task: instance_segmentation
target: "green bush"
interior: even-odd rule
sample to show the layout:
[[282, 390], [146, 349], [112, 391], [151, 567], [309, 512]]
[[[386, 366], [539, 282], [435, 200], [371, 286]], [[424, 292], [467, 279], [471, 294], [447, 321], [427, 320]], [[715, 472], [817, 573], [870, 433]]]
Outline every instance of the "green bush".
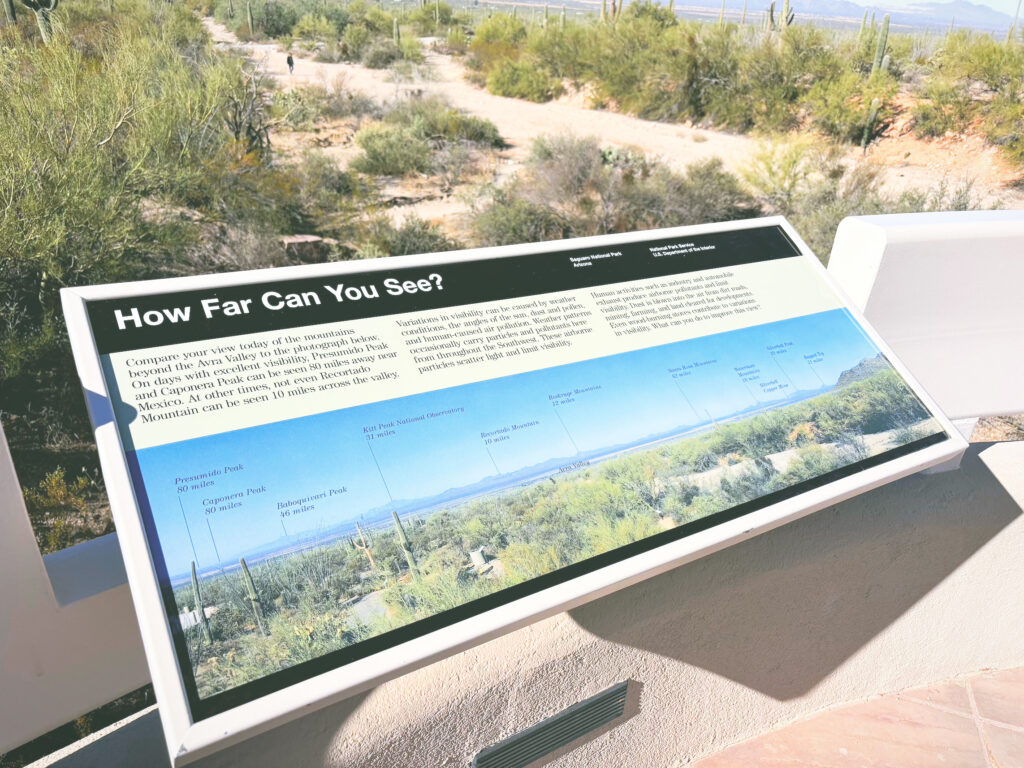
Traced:
[[923, 95], [925, 100], [918, 103], [913, 110], [914, 129], [917, 134], [926, 137], [937, 137], [953, 132], [960, 132], [966, 129], [974, 110], [972, 101], [965, 87], [960, 84], [946, 80], [935, 80], [926, 85]]
[[445, 40], [444, 48], [447, 53], [454, 55], [461, 55], [467, 52], [469, 45], [469, 41], [465, 31], [462, 26], [454, 26], [447, 30]]
[[443, 98], [435, 96], [425, 98], [409, 99], [400, 102], [390, 109], [384, 118], [386, 122], [409, 127], [421, 138], [443, 139], [451, 141], [463, 140], [486, 146], [501, 147], [503, 142], [495, 125], [488, 120], [466, 114], [449, 106]]
[[836, 230], [842, 219], [848, 216], [940, 210], [965, 210], [977, 207], [978, 203], [972, 194], [970, 183], [951, 188], [943, 184], [928, 192], [905, 192], [898, 195], [885, 195], [881, 187], [881, 168], [867, 163], [849, 163], [840, 147], [821, 144], [807, 139], [796, 140], [764, 145], [743, 173], [744, 179], [769, 212], [786, 215], [822, 261], [827, 262]]
[[556, 78], [565, 78], [577, 83], [584, 78], [588, 70], [587, 62], [590, 50], [592, 32], [590, 27], [568, 21], [564, 26], [552, 24], [531, 31], [526, 46], [526, 50], [532, 59], [536, 61]]
[[1024, 105], [1018, 97], [999, 95], [986, 107], [983, 123], [983, 129], [989, 142], [1001, 147], [1008, 158], [1019, 166], [1024, 166]]
[[377, 39], [368, 43], [361, 56], [361, 61], [364, 66], [373, 69], [382, 69], [402, 58], [402, 50], [391, 39]]
[[524, 177], [504, 188], [489, 188], [473, 225], [483, 244], [499, 244], [528, 241], [530, 235], [541, 235], [533, 239], [592, 235], [748, 217], [760, 211], [755, 199], [742, 189], [737, 178], [725, 171], [717, 159], [691, 165], [684, 174], [675, 173], [663, 165], [634, 152], [601, 148], [596, 139], [561, 136], [537, 138], [533, 143]]
[[873, 100], [878, 98], [882, 106], [874, 130], [886, 120], [886, 106], [895, 93], [897, 85], [894, 79], [885, 72], [879, 72], [864, 81], [856, 73], [846, 72], [836, 79], [821, 81], [812, 88], [807, 97], [806, 104], [813, 117], [815, 126], [829, 137], [845, 142], [861, 143], [867, 127]]
[[340, 5], [325, 4], [319, 12], [334, 28], [339, 34], [344, 32], [350, 21], [350, 16], [346, 8]]
[[430, 2], [410, 12], [409, 21], [413, 24], [420, 35], [426, 35], [436, 33], [441, 29], [449, 27], [454, 23], [455, 17], [451, 6], [445, 2]]
[[458, 242], [449, 238], [436, 226], [416, 217], [408, 217], [397, 227], [385, 218], [375, 218], [365, 225], [360, 237], [359, 253], [363, 256], [389, 256], [439, 252], [452, 250], [462, 247]]
[[489, 190], [485, 201], [476, 212], [473, 221], [474, 234], [481, 245], [504, 245], [561, 239], [571, 235], [570, 226], [555, 212], [546, 206], [528, 201], [515, 184]]
[[364, 153], [352, 160], [352, 168], [365, 173], [387, 175], [408, 175], [414, 173], [428, 173], [432, 168], [430, 143], [418, 136], [409, 127], [392, 125], [373, 125], [360, 129], [355, 136], [355, 141]]
[[269, 2], [263, 4], [259, 11], [255, 12], [258, 24], [266, 36], [277, 39], [289, 35], [300, 21], [297, 10], [290, 5], [280, 2]]
[[332, 23], [327, 20], [323, 15], [307, 13], [298, 20], [291, 31], [295, 39], [321, 42], [336, 38], [338, 31]]
[[472, 47], [496, 43], [502, 43], [512, 46], [517, 46], [527, 37], [527, 31], [523, 22], [505, 13], [496, 13], [476, 26]]
[[504, 59], [494, 66], [487, 77], [486, 82], [488, 90], [497, 95], [525, 99], [535, 102], [546, 102], [560, 95], [563, 90], [561, 84], [528, 61]]
[[361, 60], [365, 51], [370, 43], [372, 36], [370, 31], [363, 24], [351, 24], [345, 28], [341, 39], [342, 49], [342, 53], [345, 59], [352, 61], [357, 61]]

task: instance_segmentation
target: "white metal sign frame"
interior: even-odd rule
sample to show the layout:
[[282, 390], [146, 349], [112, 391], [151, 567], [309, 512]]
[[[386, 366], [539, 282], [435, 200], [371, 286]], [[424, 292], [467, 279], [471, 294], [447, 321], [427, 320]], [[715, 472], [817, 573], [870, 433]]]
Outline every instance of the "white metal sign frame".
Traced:
[[[794, 229], [781, 217], [580, 239], [432, 254], [65, 289], [62, 298], [75, 359], [94, 419], [99, 454], [172, 762], [181, 766], [213, 752], [461, 650], [600, 597], [889, 482], [956, 458], [967, 447], [964, 439], [838, 288]], [[87, 309], [87, 302], [265, 283], [298, 278], [327, 277], [411, 267], [435, 267], [469, 261], [558, 252], [573, 248], [616, 246], [670, 237], [691, 237], [768, 227], [780, 227], [818, 276], [829, 287], [947, 433], [941, 441], [838, 478], [807, 491], [531, 593], [202, 719], [193, 717], [147, 535], [119, 431], [113, 419], [108, 388]]]

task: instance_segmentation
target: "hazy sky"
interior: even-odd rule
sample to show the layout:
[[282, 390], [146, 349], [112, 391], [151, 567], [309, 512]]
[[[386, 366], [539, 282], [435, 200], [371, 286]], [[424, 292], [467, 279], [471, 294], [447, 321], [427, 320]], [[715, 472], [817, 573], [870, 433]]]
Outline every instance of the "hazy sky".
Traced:
[[[975, 4], [983, 5], [1012, 16], [1016, 11], [1019, 0], [987, 0], [984, 2], [975, 2]], [[883, 7], [890, 7], [897, 8], [912, 5], [923, 2], [925, 0], [878, 0], [874, 3], [869, 0], [852, 0], [861, 5], [875, 5]], [[946, 0], [936, 0], [936, 2], [943, 2]], [[813, 0], [810, 5], [813, 6]]]
[[[623, 354], [146, 449], [137, 454], [169, 573], [181, 574], [195, 558], [202, 569], [249, 554], [278, 539], [350, 521], [390, 501], [425, 497], [552, 459], [571, 459], [576, 453], [633, 442], [660, 431], [724, 416], [835, 382], [841, 372], [878, 352], [843, 309]], [[177, 492], [189, 476], [240, 464], [243, 469], [219, 475], [211, 487]], [[282, 518], [277, 504], [324, 493], [308, 511]], [[507, 439], [485, 445], [483, 433], [487, 434], [519, 424]], [[561, 404], [551, 396], [578, 389], [589, 390]], [[394, 423], [369, 441], [364, 427]], [[229, 509], [216, 500], [238, 494]]]

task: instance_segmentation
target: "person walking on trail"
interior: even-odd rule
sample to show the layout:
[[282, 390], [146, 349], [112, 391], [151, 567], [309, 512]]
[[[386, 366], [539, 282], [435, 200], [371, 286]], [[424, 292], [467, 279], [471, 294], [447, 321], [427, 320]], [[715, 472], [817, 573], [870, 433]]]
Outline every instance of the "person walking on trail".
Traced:
[[294, 71], [294, 59], [291, 53], [289, 53], [286, 60], [290, 76]]

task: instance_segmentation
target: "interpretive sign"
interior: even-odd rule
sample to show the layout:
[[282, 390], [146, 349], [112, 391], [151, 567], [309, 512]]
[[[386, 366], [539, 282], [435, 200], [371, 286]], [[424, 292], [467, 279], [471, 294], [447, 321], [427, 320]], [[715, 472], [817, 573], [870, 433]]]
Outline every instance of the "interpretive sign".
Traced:
[[608, 592], [861, 491], [953, 457], [964, 448], [962, 439], [830, 284], [821, 266], [783, 219], [762, 220], [520, 246], [73, 289], [62, 294], [76, 360], [92, 409], [103, 467], [173, 760], [180, 763], [511, 628]]

